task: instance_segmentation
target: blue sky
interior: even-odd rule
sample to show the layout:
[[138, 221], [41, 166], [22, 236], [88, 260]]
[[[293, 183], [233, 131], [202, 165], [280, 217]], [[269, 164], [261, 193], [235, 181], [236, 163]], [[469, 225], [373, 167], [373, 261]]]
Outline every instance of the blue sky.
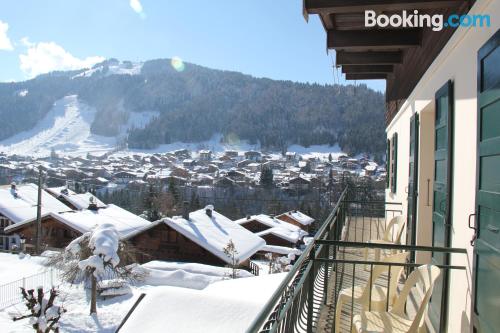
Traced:
[[[325, 33], [318, 18], [314, 15], [307, 24], [302, 16], [302, 0], [93, 0], [0, 0], [0, 81], [24, 80], [49, 70], [86, 67], [105, 58], [137, 61], [178, 56], [185, 61], [213, 68], [239, 71], [256, 76], [305, 82], [330, 83], [346, 83], [341, 74], [334, 75], [332, 68], [333, 53], [327, 56]], [[371, 87], [381, 91], [385, 90], [385, 81], [364, 81]]]

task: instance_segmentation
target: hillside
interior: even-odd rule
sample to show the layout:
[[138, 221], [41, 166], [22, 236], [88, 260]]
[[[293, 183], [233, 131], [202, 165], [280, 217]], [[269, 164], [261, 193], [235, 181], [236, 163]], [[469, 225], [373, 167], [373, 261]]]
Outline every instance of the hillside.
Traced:
[[[384, 150], [383, 116], [384, 112], [384, 95], [363, 86], [329, 86], [256, 78], [236, 72], [215, 70], [187, 63], [183, 66], [174, 68], [168, 59], [147, 61], [143, 63], [120, 62], [114, 59], [95, 65], [92, 69], [44, 74], [30, 81], [0, 84], [0, 116], [2, 120], [0, 135], [0, 146], [16, 142], [15, 138], [25, 137], [41, 128], [55, 134], [57, 141], [53, 146], [61, 145], [66, 140], [86, 140], [95, 136], [113, 138], [118, 137], [128, 142], [130, 148], [154, 148], [161, 144], [169, 144], [175, 142], [198, 142], [207, 140], [221, 133], [224, 141], [233, 142], [244, 140], [251, 144], [260, 143], [263, 148], [283, 150], [288, 146], [294, 144], [305, 146], [327, 144], [333, 145], [338, 144], [344, 152], [355, 153], [363, 152], [380, 153]], [[62, 120], [52, 119], [59, 103], [69, 102], [68, 97], [76, 105], [83, 105], [85, 113], [65, 112]], [[72, 127], [49, 129], [50, 124], [71, 124], [72, 119], [80, 124]]]

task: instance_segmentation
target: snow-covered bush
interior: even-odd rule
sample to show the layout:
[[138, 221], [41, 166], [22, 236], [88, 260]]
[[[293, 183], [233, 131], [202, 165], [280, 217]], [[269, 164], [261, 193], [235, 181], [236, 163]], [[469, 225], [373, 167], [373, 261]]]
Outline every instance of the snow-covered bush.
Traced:
[[48, 258], [49, 265], [54, 266], [62, 271], [62, 278], [71, 284], [80, 283], [90, 284], [91, 288], [91, 306], [90, 313], [96, 313], [97, 293], [97, 282], [108, 279], [118, 278], [130, 280], [140, 280], [144, 277], [142, 272], [133, 269], [133, 265], [126, 265], [135, 262], [133, 250], [125, 243], [120, 241], [118, 232], [112, 224], [102, 224], [72, 241], [61, 254]]
[[26, 290], [25, 288], [21, 288], [21, 292], [26, 306], [29, 312], [30, 313], [12, 318], [15, 321], [29, 318], [29, 322], [35, 331], [39, 333], [59, 332], [58, 323], [61, 316], [66, 310], [61, 306], [54, 304], [55, 300], [58, 295], [58, 291], [54, 288], [51, 289], [48, 298], [44, 295], [43, 288], [39, 287], [35, 295], [35, 289]]

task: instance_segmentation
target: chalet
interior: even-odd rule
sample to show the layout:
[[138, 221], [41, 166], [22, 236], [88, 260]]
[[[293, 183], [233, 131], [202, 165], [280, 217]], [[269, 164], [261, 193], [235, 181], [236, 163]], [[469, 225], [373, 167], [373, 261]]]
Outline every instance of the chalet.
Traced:
[[[86, 210], [61, 212], [60, 213], [52, 212], [45, 214], [42, 223], [42, 243], [44, 247], [53, 248], [63, 248], [75, 238], [84, 233], [91, 231], [97, 225], [106, 224], [112, 224], [117, 230], [121, 238], [125, 238], [137, 230], [148, 226], [150, 222], [117, 206], [110, 204], [106, 208], [90, 207]], [[32, 246], [35, 242], [35, 231], [34, 224], [37, 218], [32, 218], [5, 228], [5, 232], [9, 234], [16, 233], [20, 235], [26, 242], [26, 246]]]
[[192, 159], [184, 159], [182, 162], [183, 166], [186, 168], [191, 168], [195, 166], [196, 166], [196, 161]]
[[257, 151], [248, 151], [244, 153], [244, 158], [251, 161], [256, 162], [260, 162], [261, 160], [261, 153]]
[[224, 154], [224, 156], [226, 156], [232, 158], [237, 158], [238, 156], [238, 152], [233, 150], [226, 150]]
[[286, 152], [285, 155], [285, 159], [288, 165], [289, 164], [293, 164], [297, 162], [298, 162], [299, 158], [298, 159], [298, 154], [295, 152]]
[[309, 227], [314, 221], [314, 219], [299, 211], [295, 210], [293, 210], [276, 216], [276, 219], [279, 219], [299, 227], [307, 231], [308, 231]]
[[257, 215], [249, 216], [235, 221], [235, 223], [240, 225], [245, 228], [254, 233], [265, 240], [267, 245], [271, 245], [291, 247], [295, 247], [308, 233], [297, 226], [282, 220], [276, 219], [264, 214]]
[[243, 266], [247, 265], [249, 259], [266, 244], [264, 240], [217, 212], [209, 204], [206, 208], [189, 213], [185, 212], [183, 217], [166, 218], [155, 222], [148, 226], [130, 235], [126, 239], [144, 254], [138, 256], [142, 262], [153, 260], [184, 261], [222, 266], [232, 262], [224, 252], [224, 249], [231, 240], [237, 249], [236, 260]]
[[[17, 185], [13, 184], [10, 186], [0, 186], [0, 249], [8, 250], [15, 246], [20, 247], [20, 235], [7, 232], [8, 228], [22, 223], [26, 221], [35, 220], [37, 215], [37, 206], [38, 188], [35, 184]], [[71, 208], [65, 205], [61, 202], [44, 191], [42, 191], [42, 207], [41, 211], [43, 219], [47, 220], [50, 213], [71, 211]]]
[[239, 186], [237, 182], [234, 180], [228, 177], [223, 177], [218, 179], [214, 182], [214, 186], [224, 188], [230, 188]]
[[225, 175], [235, 181], [241, 182], [246, 181], [247, 177], [247, 176], [244, 172], [236, 170], [231, 170]]
[[175, 151], [174, 150], [174, 155], [178, 158], [191, 158], [191, 153], [186, 149], [180, 149]]
[[113, 176], [114, 180], [118, 183], [127, 183], [138, 178], [138, 176], [136, 173], [124, 171], [122, 171], [115, 173]]
[[251, 163], [246, 166], [246, 169], [250, 170], [252, 172], [256, 172], [261, 170], [261, 164], [259, 163]]
[[200, 151], [199, 152], [199, 157], [200, 161], [206, 162], [211, 160], [212, 158], [212, 151], [210, 150], [202, 150]]
[[300, 176], [292, 178], [288, 181], [289, 185], [288, 185], [291, 190], [300, 191], [305, 191], [309, 190], [311, 183], [311, 181], [301, 176]]
[[237, 167], [240, 168], [246, 167], [248, 165], [252, 163], [252, 161], [247, 159], [245, 159], [237, 163]]

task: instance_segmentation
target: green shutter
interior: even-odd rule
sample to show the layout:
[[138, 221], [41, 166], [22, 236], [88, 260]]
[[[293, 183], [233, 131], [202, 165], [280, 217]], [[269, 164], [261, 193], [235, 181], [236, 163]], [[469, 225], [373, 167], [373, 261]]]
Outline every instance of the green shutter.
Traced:
[[397, 165], [398, 145], [398, 137], [397, 133], [394, 133], [392, 140], [392, 158], [391, 179], [391, 191], [392, 193], [396, 193], [397, 185]]
[[390, 141], [388, 138], [387, 142], [386, 153], [386, 188], [389, 188], [391, 171], [390, 168], [391, 168], [390, 157], [391, 159], [390, 152], [391, 147], [390, 145]]

